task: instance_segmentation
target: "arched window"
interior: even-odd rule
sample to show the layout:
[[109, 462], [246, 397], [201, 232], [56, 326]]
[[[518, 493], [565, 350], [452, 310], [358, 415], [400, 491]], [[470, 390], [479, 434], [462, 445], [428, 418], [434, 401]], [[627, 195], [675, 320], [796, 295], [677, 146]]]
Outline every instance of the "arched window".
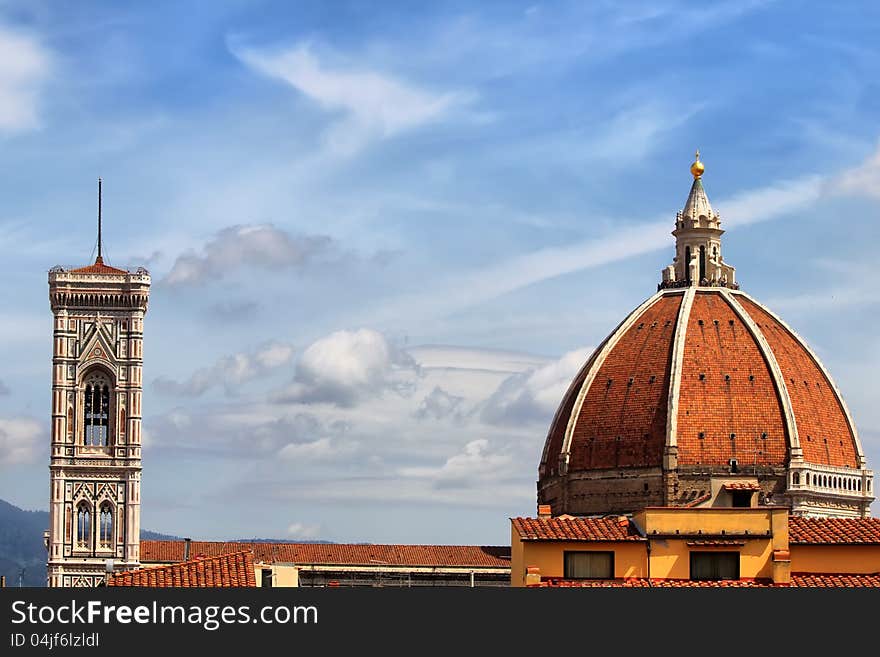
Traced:
[[85, 548], [89, 547], [91, 542], [91, 509], [89, 505], [86, 501], [81, 501], [77, 508], [77, 531], [76, 542], [78, 547]]
[[794, 472], [792, 478], [792, 482], [794, 486], [800, 485], [800, 475], [798, 472]]
[[705, 246], [701, 244], [699, 254], [699, 277], [700, 281], [706, 278], [706, 253]]
[[104, 548], [112, 547], [113, 539], [113, 516], [111, 504], [105, 501], [101, 506], [100, 514], [99, 537], [100, 546]]
[[806, 473], [805, 476], [805, 482], [808, 487], [810, 484], [810, 473]]
[[94, 370], [85, 377], [83, 408], [83, 445], [107, 447], [110, 443], [111, 393], [112, 389], [110, 378], [102, 370]]
[[687, 246], [685, 250], [685, 278], [688, 285], [692, 282], [690, 269], [691, 253], [691, 247]]

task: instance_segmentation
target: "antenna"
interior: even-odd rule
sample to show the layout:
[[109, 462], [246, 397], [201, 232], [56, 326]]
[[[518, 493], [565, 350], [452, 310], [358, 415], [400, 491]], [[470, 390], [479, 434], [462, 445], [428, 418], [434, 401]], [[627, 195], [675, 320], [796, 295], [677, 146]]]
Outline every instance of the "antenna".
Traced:
[[99, 176], [98, 181], [98, 233], [97, 256], [96, 263], [103, 263], [102, 254], [102, 180]]

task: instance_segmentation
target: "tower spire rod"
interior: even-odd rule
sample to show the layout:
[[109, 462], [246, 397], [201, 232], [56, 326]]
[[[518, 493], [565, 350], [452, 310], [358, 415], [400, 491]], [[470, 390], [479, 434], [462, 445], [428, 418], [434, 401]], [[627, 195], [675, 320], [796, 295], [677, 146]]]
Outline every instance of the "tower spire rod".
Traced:
[[98, 233], [97, 256], [96, 263], [103, 263], [102, 254], [102, 180], [99, 176], [98, 181]]

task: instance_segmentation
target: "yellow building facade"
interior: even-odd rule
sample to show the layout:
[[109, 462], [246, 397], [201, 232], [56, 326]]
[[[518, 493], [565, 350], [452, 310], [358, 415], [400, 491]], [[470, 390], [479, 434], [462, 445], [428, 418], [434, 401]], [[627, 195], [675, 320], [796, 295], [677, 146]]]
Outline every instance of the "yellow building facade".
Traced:
[[880, 518], [838, 519], [791, 517], [787, 507], [722, 508], [648, 507], [630, 516], [595, 517], [551, 516], [546, 505], [541, 507], [537, 518], [515, 518], [511, 520], [511, 586], [535, 586], [880, 586]]

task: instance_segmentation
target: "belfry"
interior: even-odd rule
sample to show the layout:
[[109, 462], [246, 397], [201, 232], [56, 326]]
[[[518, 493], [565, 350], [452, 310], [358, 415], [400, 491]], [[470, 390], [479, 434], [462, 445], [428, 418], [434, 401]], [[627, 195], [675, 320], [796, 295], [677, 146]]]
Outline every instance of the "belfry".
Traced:
[[50, 305], [54, 316], [51, 421], [50, 482], [50, 525], [47, 536], [49, 586], [96, 586], [104, 580], [106, 570], [129, 570], [139, 566], [143, 332], [151, 279], [146, 269], [126, 270], [107, 265], [103, 257], [101, 205], [101, 182], [99, 178], [97, 257], [93, 264], [79, 268], [52, 267], [48, 276]]

